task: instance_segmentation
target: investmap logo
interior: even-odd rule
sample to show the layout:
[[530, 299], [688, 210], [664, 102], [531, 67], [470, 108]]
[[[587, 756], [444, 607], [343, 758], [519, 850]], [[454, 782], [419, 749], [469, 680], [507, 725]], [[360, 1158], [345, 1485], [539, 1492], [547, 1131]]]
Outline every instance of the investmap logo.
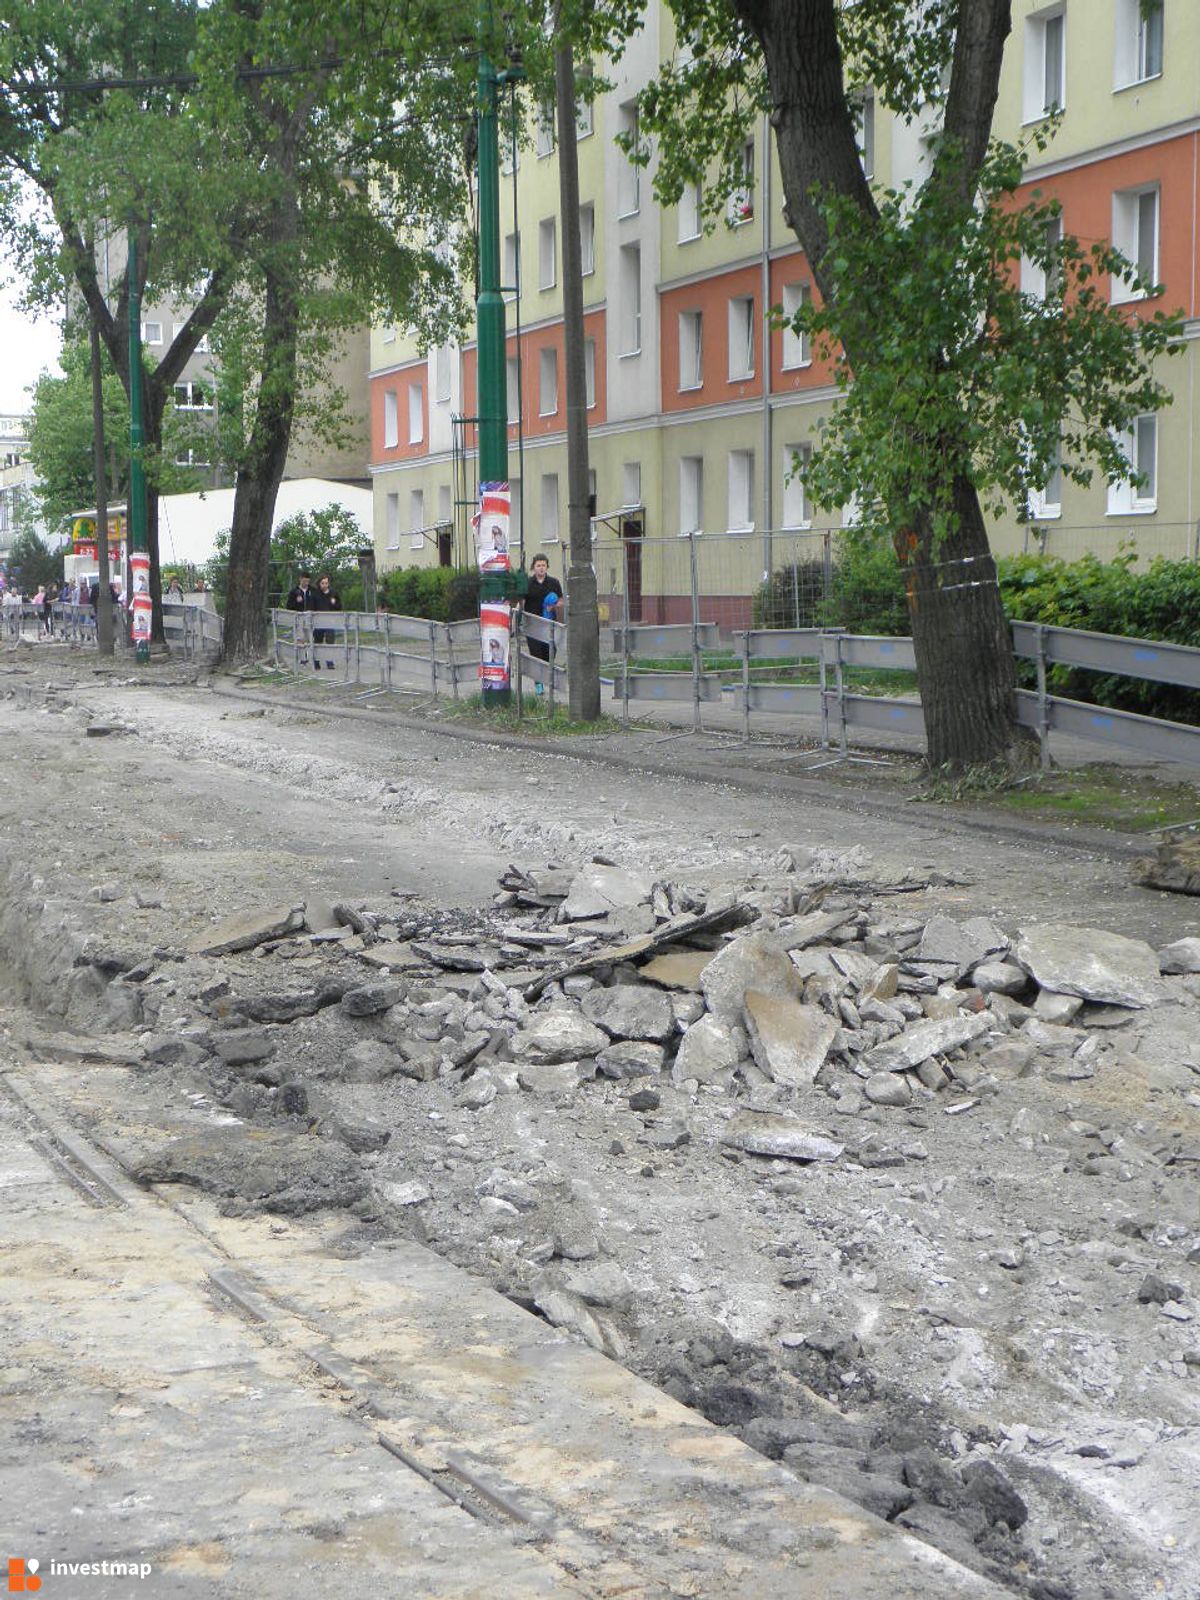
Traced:
[[[7, 1594], [32, 1594], [43, 1590], [43, 1577], [94, 1577], [123, 1576], [141, 1579], [148, 1577], [154, 1568], [151, 1562], [131, 1562], [109, 1559], [77, 1562], [52, 1559], [46, 1568], [37, 1558], [10, 1558], [7, 1563]], [[45, 1600], [52, 1600], [49, 1592]]]

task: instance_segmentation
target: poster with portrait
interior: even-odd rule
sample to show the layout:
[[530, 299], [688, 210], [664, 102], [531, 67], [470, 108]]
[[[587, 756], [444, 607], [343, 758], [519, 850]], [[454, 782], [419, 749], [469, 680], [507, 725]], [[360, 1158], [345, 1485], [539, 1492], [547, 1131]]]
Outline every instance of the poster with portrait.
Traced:
[[509, 482], [485, 482], [480, 485], [480, 509], [475, 520], [477, 551], [480, 571], [484, 573], [508, 572], [511, 568], [509, 546], [511, 501]]
[[510, 686], [509, 658], [511, 635], [511, 614], [507, 602], [483, 602], [480, 607], [480, 624], [481, 646], [480, 676], [482, 688], [486, 691], [507, 690]]
[[150, 643], [152, 610], [149, 582], [149, 554], [144, 551], [134, 551], [130, 556], [132, 591], [132, 635], [134, 645]]

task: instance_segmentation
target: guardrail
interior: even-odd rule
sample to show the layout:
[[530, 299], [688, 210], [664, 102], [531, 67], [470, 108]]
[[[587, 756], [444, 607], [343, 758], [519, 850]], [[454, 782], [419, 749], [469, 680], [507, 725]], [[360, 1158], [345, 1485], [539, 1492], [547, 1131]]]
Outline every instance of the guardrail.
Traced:
[[[464, 688], [479, 688], [481, 636], [477, 617], [449, 623], [382, 613], [332, 612], [296, 612], [277, 608], [270, 611], [272, 659], [296, 673], [311, 672], [316, 683], [364, 685], [368, 692], [395, 689], [426, 690], [436, 698], [447, 695], [456, 701]], [[515, 698], [519, 711], [528, 683], [543, 685], [551, 709], [566, 687], [565, 646], [566, 625], [534, 616], [515, 606], [510, 661]], [[551, 658], [543, 661], [529, 647], [531, 643], [545, 645]]]
[[[25, 603], [0, 607], [0, 636], [12, 643], [22, 638], [50, 637], [77, 645], [94, 645], [96, 641], [96, 615], [93, 606], [54, 602], [47, 613], [44, 608]], [[214, 659], [220, 652], [223, 634], [222, 619], [210, 608], [182, 602], [163, 601], [164, 634], [168, 650], [187, 659]], [[124, 640], [124, 612], [117, 608], [113, 613], [118, 644]]]
[[[701, 705], [729, 699], [741, 716], [744, 737], [750, 736], [754, 714], [819, 716], [823, 748], [836, 746], [844, 759], [851, 729], [897, 732], [925, 739], [923, 714], [918, 697], [859, 694], [847, 686], [847, 669], [916, 670], [912, 638], [856, 635], [821, 629], [739, 630], [732, 635], [741, 668], [711, 668], [704, 659], [718, 647], [711, 624], [669, 626], [616, 629], [624, 663], [614, 679], [613, 696], [621, 699], [628, 720], [630, 701], [693, 701], [695, 727], [701, 727]], [[1200, 768], [1200, 728], [1134, 713], [1108, 709], [1049, 694], [1046, 668], [1061, 665], [1200, 690], [1200, 648], [1020, 622], [1012, 624], [1015, 655], [1036, 662], [1038, 679], [1037, 691], [1018, 691], [1017, 721], [1038, 733], [1043, 766], [1050, 765], [1049, 734], [1056, 732]], [[631, 657], [654, 658], [656, 652], [689, 657], [689, 668], [679, 671], [633, 670]], [[817, 681], [754, 681], [755, 671], [779, 671], [811, 662]], [[739, 671], [739, 681], [729, 681], [730, 671]]]

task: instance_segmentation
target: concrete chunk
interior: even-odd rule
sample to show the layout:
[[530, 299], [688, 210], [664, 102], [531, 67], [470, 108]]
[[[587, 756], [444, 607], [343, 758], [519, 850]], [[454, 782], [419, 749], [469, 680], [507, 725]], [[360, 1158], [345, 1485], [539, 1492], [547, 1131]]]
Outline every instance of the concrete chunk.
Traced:
[[1016, 955], [1022, 966], [1033, 975], [1040, 986], [1058, 993], [1079, 995], [1084, 999], [1136, 1009], [1151, 1006], [1164, 997], [1158, 956], [1146, 942], [1107, 931], [1048, 924], [1026, 930], [1018, 942]]
[[725, 1126], [720, 1143], [752, 1154], [808, 1162], [835, 1161], [843, 1153], [844, 1145], [812, 1132], [799, 1119], [773, 1114], [746, 1112], [736, 1116]]
[[712, 957], [702, 976], [702, 988], [710, 1011], [727, 1023], [741, 1022], [747, 990], [754, 990], [765, 995], [802, 998], [802, 982], [792, 963], [776, 938], [765, 934], [752, 934], [736, 939]]
[[959, 1047], [989, 1031], [994, 1024], [989, 1016], [976, 1013], [963, 1013], [947, 1019], [918, 1023], [870, 1051], [863, 1059], [863, 1068], [869, 1072], [910, 1070], [931, 1057]]
[[702, 974], [712, 959], [712, 953], [707, 951], [680, 951], [664, 953], [648, 962], [640, 969], [642, 977], [665, 988], [680, 989], [694, 991], [700, 990]]
[[286, 908], [278, 907], [262, 911], [245, 912], [223, 920], [193, 937], [188, 944], [189, 953], [214, 956], [247, 950], [275, 938], [280, 938], [304, 928], [305, 910], [303, 903]]
[[838, 1023], [819, 1007], [804, 1004], [788, 996], [772, 996], [751, 990], [746, 993], [744, 1012], [753, 1057], [760, 1070], [776, 1082], [795, 1087], [811, 1084], [824, 1063], [838, 1031]]

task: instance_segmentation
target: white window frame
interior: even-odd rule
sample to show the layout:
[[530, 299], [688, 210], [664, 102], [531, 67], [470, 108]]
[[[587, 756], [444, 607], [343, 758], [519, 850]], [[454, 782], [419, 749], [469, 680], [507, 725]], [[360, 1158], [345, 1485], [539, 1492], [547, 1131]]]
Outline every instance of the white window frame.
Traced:
[[730, 195], [727, 212], [728, 220], [732, 227], [740, 227], [753, 221], [755, 212], [755, 140], [751, 138], [744, 142], [741, 154], [741, 183]]
[[785, 321], [782, 330], [781, 367], [785, 370], [794, 370], [810, 366], [812, 360], [809, 335], [805, 332], [798, 332], [790, 326], [791, 319], [811, 301], [811, 285], [803, 280], [783, 285], [782, 311]]
[[539, 352], [539, 417], [553, 417], [558, 412], [558, 352], [556, 346], [543, 346]]
[[1135, 475], [1147, 477], [1145, 483], [1135, 484], [1132, 477], [1116, 481], [1108, 486], [1107, 516], [1149, 515], [1157, 511], [1157, 489], [1158, 419], [1156, 414], [1148, 413], [1135, 417], [1131, 429], [1120, 436], [1120, 442]]
[[728, 451], [727, 464], [727, 531], [731, 533], [747, 533], [755, 531], [753, 512], [755, 451], [746, 449], [736, 449]]
[[560, 515], [559, 478], [557, 473], [542, 474], [540, 492], [541, 532], [541, 544], [560, 544]]
[[755, 300], [753, 295], [731, 296], [728, 305], [728, 378], [730, 383], [747, 381], [754, 378], [756, 369]]
[[691, 242], [701, 237], [703, 232], [702, 217], [703, 191], [700, 180], [689, 180], [684, 186], [678, 208], [677, 242], [681, 244]]
[[[1057, 109], [1064, 109], [1066, 105], [1067, 59], [1066, 0], [1057, 3], [1027, 17], [1024, 27], [1023, 116], [1025, 124], [1040, 121]], [[1051, 37], [1057, 31], [1058, 79], [1058, 94], [1050, 94], [1049, 73], [1051, 62], [1048, 47]]]
[[148, 320], [141, 323], [141, 344], [155, 347], [164, 345], [164, 324], [159, 320]]
[[415, 445], [424, 442], [425, 436], [424, 396], [425, 389], [423, 384], [413, 382], [408, 386], [408, 444]]
[[703, 312], [697, 308], [678, 313], [678, 392], [698, 391], [703, 387]]
[[[1161, 189], [1156, 182], [1114, 192], [1112, 204], [1112, 241], [1137, 267], [1142, 277], [1152, 284], [1158, 282], [1161, 232]], [[1126, 303], [1146, 298], [1146, 294], [1134, 288], [1131, 280], [1114, 275], [1111, 281], [1111, 300], [1113, 304]], [[1142, 235], [1147, 200], [1151, 202], [1153, 234], [1152, 261], [1143, 262]]]
[[[176, 411], [211, 413], [215, 409], [211, 391], [207, 385], [197, 380], [182, 380], [173, 385], [173, 403]], [[182, 391], [184, 398], [179, 398]], [[197, 393], [202, 397], [197, 400]]]
[[586, 409], [593, 409], [596, 405], [596, 340], [589, 338], [584, 340], [585, 390], [585, 403]]
[[437, 526], [451, 525], [453, 521], [453, 500], [451, 484], [439, 484], [438, 489], [438, 507]]
[[[1021, 259], [1021, 288], [1023, 292], [1040, 301], [1045, 301], [1049, 291], [1053, 286], [1053, 280], [1048, 281], [1046, 272], [1044, 268], [1023, 255]], [[1046, 231], [1047, 249], [1055, 249], [1061, 244], [1063, 237], [1063, 222], [1061, 214], [1046, 221]]]
[[520, 234], [518, 229], [504, 235], [503, 244], [503, 256], [502, 277], [506, 300], [512, 300], [520, 290]]
[[641, 475], [641, 462], [623, 462], [622, 471], [623, 494], [622, 505], [626, 508], [634, 508], [640, 506], [642, 502]]
[[[627, 218], [640, 214], [641, 182], [641, 168], [632, 158], [632, 153], [623, 151], [617, 174], [617, 218]], [[638, 106], [635, 99], [619, 106], [620, 133], [632, 137], [633, 152], [640, 152], [641, 142]]]
[[876, 130], [875, 107], [875, 97], [873, 89], [867, 89], [855, 103], [856, 142], [864, 175], [868, 179], [874, 178], [875, 169], [875, 134]]
[[634, 241], [620, 246], [622, 316], [622, 357], [640, 356], [642, 345], [642, 322], [641, 247], [640, 242]]
[[516, 421], [520, 414], [520, 367], [516, 356], [507, 356], [506, 361], [506, 400], [507, 420], [511, 423]]
[[384, 449], [393, 449], [399, 446], [398, 409], [398, 392], [394, 389], [388, 389], [384, 395], [384, 436], [383, 443]]
[[452, 395], [452, 351], [450, 345], [439, 345], [435, 350], [432, 360], [433, 368], [433, 384], [435, 403], [442, 404], [450, 402]]
[[539, 101], [536, 112], [535, 147], [537, 158], [546, 159], [554, 153], [556, 139], [555, 128], [555, 108], [553, 99]]
[[390, 551], [398, 551], [401, 547], [399, 496], [399, 492], [388, 492], [385, 497], [385, 548]]
[[704, 483], [704, 456], [685, 456], [680, 458], [679, 471], [679, 535], [684, 536], [702, 531]]
[[1029, 492], [1028, 501], [1028, 512], [1031, 519], [1037, 521], [1059, 520], [1062, 515], [1062, 496], [1063, 476], [1060, 445], [1045, 484]]
[[581, 276], [589, 276], [595, 273], [595, 209], [594, 202], [588, 202], [579, 206], [579, 224], [581, 267]]
[[782, 526], [786, 529], [807, 529], [811, 527], [811, 517], [806, 486], [801, 474], [806, 469], [811, 458], [811, 445], [808, 440], [784, 445], [783, 462]]
[[593, 65], [589, 62], [581, 65], [578, 70], [578, 79], [576, 97], [576, 123], [577, 139], [583, 139], [591, 136], [594, 132], [594, 95], [589, 96], [584, 86], [585, 80], [591, 81], [594, 77]]
[[1143, 14], [1141, 0], [1116, 0], [1114, 71], [1114, 90], [1120, 90], [1161, 77], [1164, 69], [1165, 31], [1165, 5], [1159, 0], [1154, 18], [1148, 18]]
[[553, 289], [557, 282], [557, 236], [556, 217], [543, 218], [538, 224], [539, 290], [544, 292]]
[[409, 516], [410, 550], [416, 551], [424, 548], [425, 509], [423, 488], [410, 488], [409, 493]]

